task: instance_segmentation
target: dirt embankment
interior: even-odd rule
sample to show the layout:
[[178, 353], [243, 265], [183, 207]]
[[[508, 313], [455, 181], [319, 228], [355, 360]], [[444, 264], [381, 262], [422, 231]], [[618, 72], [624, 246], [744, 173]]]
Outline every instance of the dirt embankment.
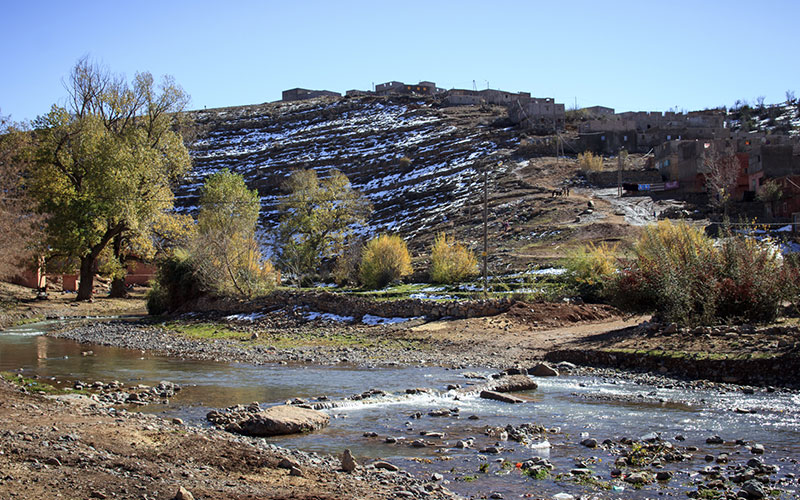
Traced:
[[[438, 483], [414, 480], [403, 474], [362, 466], [351, 473], [339, 472], [340, 460], [272, 447], [261, 441], [232, 436], [223, 432], [185, 426], [180, 421], [165, 421], [157, 417], [92, 406], [90, 400], [74, 398], [61, 400], [23, 393], [0, 379], [0, 420], [4, 423], [0, 436], [0, 499], [121, 498], [161, 500], [174, 499], [182, 486], [196, 498], [224, 500], [265, 499], [384, 499], [401, 497], [426, 498], [446, 498], [450, 496]], [[293, 473], [289, 464], [297, 466]]]
[[0, 281], [0, 329], [21, 322], [39, 320], [56, 317], [85, 317], [135, 315], [145, 315], [146, 311], [144, 299], [146, 288], [136, 288], [131, 291], [129, 298], [120, 299], [110, 298], [106, 294], [98, 293], [92, 301], [75, 302], [75, 294], [49, 291], [46, 300], [37, 299], [36, 291], [28, 288]]

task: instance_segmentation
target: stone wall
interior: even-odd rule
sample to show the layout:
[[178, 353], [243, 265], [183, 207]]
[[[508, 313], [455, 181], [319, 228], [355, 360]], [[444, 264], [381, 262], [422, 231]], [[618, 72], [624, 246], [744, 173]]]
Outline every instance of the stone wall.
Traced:
[[[649, 170], [623, 170], [622, 175], [622, 183], [651, 184], [663, 182], [660, 173], [654, 168]], [[588, 182], [594, 186], [601, 187], [616, 187], [618, 182], [618, 173], [615, 169], [614, 171], [588, 172], [587, 177]]]
[[630, 370], [667, 374], [689, 379], [701, 379], [719, 382], [765, 386], [769, 385], [795, 387], [800, 386], [800, 357], [795, 352], [768, 358], [732, 359], [698, 359], [687, 357], [673, 357], [643, 353], [608, 351], [574, 350], [560, 350], [548, 353], [544, 359], [553, 362], [567, 361], [577, 364], [593, 366], [602, 366]]
[[353, 316], [357, 321], [366, 314], [388, 318], [399, 317], [407, 318], [414, 317], [424, 317], [431, 320], [447, 317], [456, 318], [479, 317], [497, 315], [510, 309], [514, 302], [510, 299], [440, 301], [413, 299], [391, 300], [377, 300], [370, 298], [324, 292], [303, 292], [291, 290], [279, 290], [266, 297], [247, 302], [228, 299], [201, 298], [195, 303], [186, 305], [176, 312], [203, 311], [222, 311], [229, 313], [253, 312], [261, 309], [287, 306], [292, 307], [307, 307], [314, 311], [345, 316]]
[[414, 299], [388, 300], [380, 301], [370, 298], [322, 292], [277, 291], [261, 301], [268, 305], [306, 306], [316, 311], [360, 318], [367, 314], [384, 317], [425, 317], [429, 319], [437, 319], [445, 317], [460, 318], [491, 316], [507, 311], [514, 302], [509, 299], [468, 300], [454, 301], [438, 301]]

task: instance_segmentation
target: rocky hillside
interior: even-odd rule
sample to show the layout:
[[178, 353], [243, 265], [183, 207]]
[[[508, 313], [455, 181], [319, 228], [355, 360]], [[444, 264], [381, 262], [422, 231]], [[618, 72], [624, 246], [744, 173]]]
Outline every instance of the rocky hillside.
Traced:
[[314, 168], [322, 175], [333, 167], [343, 171], [357, 188], [370, 198], [375, 208], [368, 232], [395, 231], [410, 237], [427, 232], [461, 212], [465, 205], [476, 202], [482, 184], [481, 167], [509, 157], [519, 144], [518, 130], [503, 126], [504, 109], [471, 107], [440, 108], [433, 102], [407, 98], [321, 99], [197, 111], [190, 114], [197, 127], [196, 139], [189, 145], [194, 167], [190, 178], [177, 192], [179, 210], [193, 211], [199, 190], [206, 176], [224, 167], [242, 174], [249, 186], [257, 188], [262, 200], [261, 224], [266, 230], [276, 224], [281, 183], [293, 169]]

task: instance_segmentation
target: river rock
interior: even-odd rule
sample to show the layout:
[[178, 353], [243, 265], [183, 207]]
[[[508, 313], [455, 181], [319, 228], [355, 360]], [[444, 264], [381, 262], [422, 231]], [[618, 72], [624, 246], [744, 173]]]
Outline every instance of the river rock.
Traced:
[[764, 454], [765, 450], [764, 446], [761, 444], [753, 444], [750, 448], [751, 453], [753, 454], [757, 454], [759, 455]]
[[503, 394], [499, 392], [492, 391], [486, 390], [480, 391], [480, 397], [484, 399], [496, 400], [497, 401], [514, 404], [526, 402], [523, 399], [513, 396], [507, 394]]
[[490, 385], [494, 391], [503, 393], [512, 392], [532, 390], [537, 389], [538, 385], [526, 375], [511, 375], [500, 378], [496, 383]]
[[641, 472], [635, 472], [628, 475], [624, 478], [624, 481], [631, 484], [637, 484], [641, 485], [650, 482], [648, 476]]
[[768, 495], [762, 484], [757, 480], [753, 479], [745, 482], [742, 487], [742, 491], [747, 494], [747, 498], [758, 499], [764, 498]]
[[401, 469], [397, 466], [388, 462], [382, 461], [378, 461], [373, 463], [373, 466], [377, 469], [381, 469], [393, 472], [397, 472]]
[[181, 486], [176, 494], [173, 498], [173, 500], [194, 500], [194, 497], [192, 493], [182, 486]]
[[549, 365], [545, 363], [540, 363], [528, 370], [528, 373], [535, 376], [542, 377], [557, 376], [559, 375], [558, 371]]
[[287, 405], [280, 405], [247, 415], [243, 420], [235, 421], [225, 427], [227, 431], [254, 436], [273, 436], [309, 432], [323, 428], [329, 423], [329, 415], [319, 411]]
[[659, 481], [667, 481], [673, 478], [673, 473], [669, 471], [660, 471], [656, 473], [656, 479]]
[[355, 470], [357, 464], [349, 449], [345, 449], [341, 457], [341, 469], [347, 472], [351, 472]]
[[706, 439], [706, 443], [709, 444], [722, 444], [724, 443], [723, 439], [719, 436], [717, 434]]

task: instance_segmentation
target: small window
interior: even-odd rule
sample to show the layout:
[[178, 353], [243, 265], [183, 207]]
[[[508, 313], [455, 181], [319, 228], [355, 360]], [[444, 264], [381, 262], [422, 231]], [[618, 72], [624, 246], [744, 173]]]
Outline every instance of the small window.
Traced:
[[628, 136], [626, 135], [623, 136], [623, 141], [627, 141], [628, 140]]
[[601, 136], [601, 141], [605, 141], [605, 136], [603, 136], [605, 135]]

